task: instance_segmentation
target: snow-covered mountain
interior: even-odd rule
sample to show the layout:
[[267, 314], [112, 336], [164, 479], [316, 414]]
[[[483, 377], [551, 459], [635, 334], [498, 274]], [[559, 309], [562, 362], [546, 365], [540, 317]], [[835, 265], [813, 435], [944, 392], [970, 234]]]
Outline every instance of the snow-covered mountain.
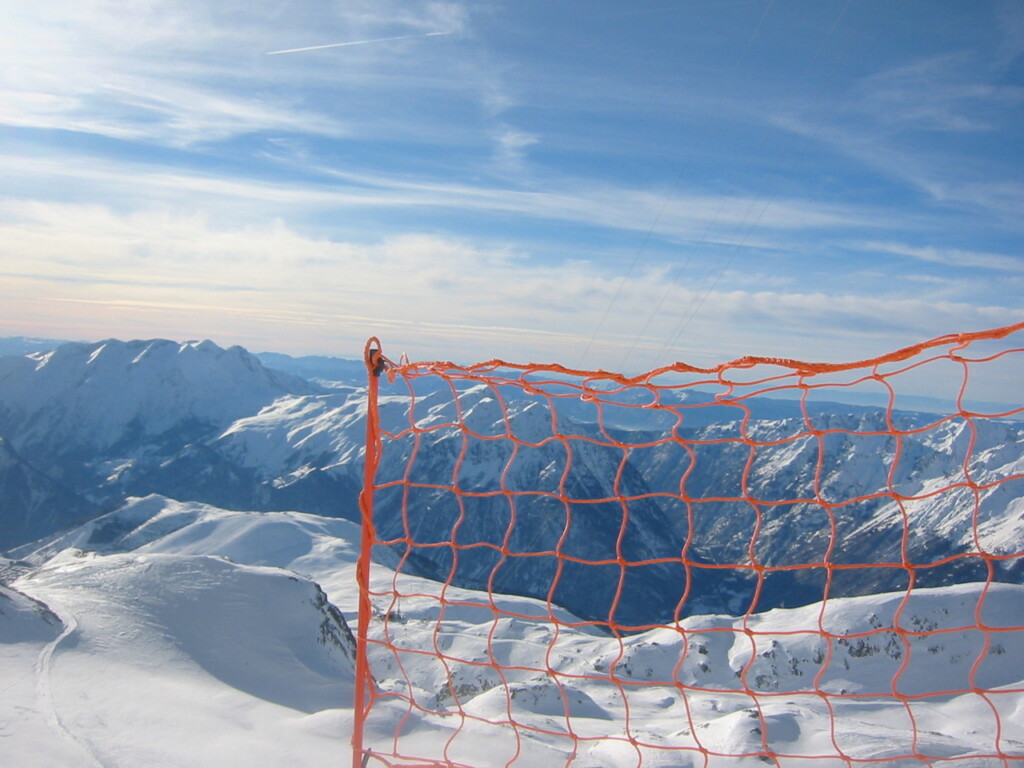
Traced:
[[[918, 586], [937, 586], [987, 578], [988, 553], [1005, 557], [1024, 550], [1024, 430], [1019, 423], [905, 414], [896, 416], [903, 432], [893, 435], [882, 412], [862, 408], [850, 413], [817, 413], [811, 431], [802, 416], [785, 416], [784, 404], [756, 409], [774, 418], [726, 421], [650, 431], [652, 415], [641, 411], [641, 428], [630, 429], [624, 416], [605, 431], [578, 409], [557, 411], [558, 432], [546, 403], [504, 393], [502, 410], [491, 387], [476, 384], [459, 393], [428, 392], [416, 400], [415, 432], [409, 432], [408, 410], [395, 401], [384, 404], [384, 429], [408, 435], [385, 443], [378, 483], [376, 526], [379, 535], [407, 555], [404, 567], [413, 573], [478, 588], [491, 583], [496, 590], [543, 597], [553, 588], [556, 602], [589, 619], [632, 625], [669, 621], [677, 614], [742, 612], [792, 606], [820, 600], [827, 575], [833, 595], [858, 595], [906, 588], [910, 571], [893, 563], [913, 562]], [[1023, 576], [1019, 557], [992, 561], [1000, 577], [1017, 582]], [[804, 566], [799, 570], [768, 570], [758, 588], [758, 567]], [[620, 570], [619, 561], [660, 560], [665, 561]], [[826, 570], [825, 563], [860, 567]], [[606, 561], [599, 567], [576, 561]], [[421, 544], [405, 550], [405, 539]]]
[[[440, 585], [375, 564], [371, 660], [379, 697], [368, 722], [365, 744], [377, 753], [415, 756], [484, 768], [510, 765], [659, 766], [845, 765], [866, 759], [901, 768], [921, 765], [920, 757], [980, 768], [1000, 754], [1012, 764], [1024, 758], [1024, 586], [971, 584], [851, 598], [743, 617], [704, 615], [621, 639], [571, 626], [575, 618], [555, 608], [556, 627], [544, 602], [524, 597], [487, 596], [449, 586], [443, 616], [437, 598]], [[6, 687], [0, 702], [0, 763], [115, 768], [159, 764], [199, 766], [345, 763], [351, 729], [351, 645], [340, 613], [353, 622], [358, 606], [353, 582], [360, 530], [349, 521], [293, 512], [239, 512], [149, 495], [52, 539], [20, 550], [19, 576], [0, 590], [0, 676]]]
[[41, 471], [27, 463], [10, 445], [7, 440], [0, 436], [0, 529], [0, 548], [7, 544], [33, 540], [97, 515], [99, 510], [96, 506]]
[[262, 352], [255, 355], [268, 368], [289, 373], [308, 380], [315, 380], [322, 383], [335, 386], [339, 385], [361, 386], [365, 384], [366, 376], [366, 368], [363, 359], [352, 359], [318, 355], [295, 357], [280, 353]]
[[[412, 417], [408, 388], [382, 380], [381, 415], [384, 429], [397, 434], [415, 420], [419, 437], [386, 442], [380, 478], [414, 482], [404, 520], [400, 487], [378, 493], [376, 528], [385, 539], [404, 539], [406, 525], [420, 543], [446, 542], [464, 546], [453, 572], [452, 547], [394, 547], [378, 556], [416, 575], [535, 597], [547, 597], [555, 572], [554, 600], [585, 618], [638, 625], [699, 613], [743, 613], [757, 594], [757, 610], [810, 603], [822, 595], [826, 554], [832, 564], [900, 563], [904, 548], [917, 569], [916, 584], [936, 586], [985, 578], [988, 561], [976, 549], [1002, 556], [1024, 550], [1024, 480], [995, 481], [1024, 473], [1024, 428], [1020, 423], [896, 413], [900, 444], [888, 431], [882, 413], [865, 407], [812, 405], [813, 435], [793, 402], [749, 399], [746, 427], [740, 409], [693, 390], [677, 396], [683, 423], [673, 429], [672, 413], [642, 408], [600, 408], [577, 397], [556, 398], [558, 437], [547, 402], [514, 387], [467, 386], [454, 394], [448, 386], [419, 381]], [[240, 348], [222, 349], [209, 342], [109, 342], [67, 345], [45, 353], [0, 358], [0, 468], [11, 467], [1, 510], [0, 548], [11, 549], [136, 496], [155, 493], [236, 510], [292, 510], [357, 520], [366, 407], [352, 361], [340, 361], [350, 380], [318, 384], [269, 368]], [[904, 567], [833, 569], [830, 588], [834, 596], [901, 590], [909, 578]], [[613, 561], [599, 569], [552, 556], [500, 557], [500, 546], [515, 554], [559, 551], [580, 559]], [[1024, 580], [1020, 558], [992, 561], [1002, 580]], [[627, 569], [618, 603], [620, 554], [627, 561], [661, 558], [666, 562]], [[759, 592], [752, 555], [759, 566], [811, 565], [799, 571], [768, 571]], [[622, 450], [608, 444], [606, 435], [634, 445], [620, 474]], [[627, 527], [616, 494], [632, 496]], [[454, 488], [484, 495], [456, 498]], [[650, 394], [641, 390], [620, 395], [642, 399]], [[736, 441], [744, 430], [755, 444]]]
[[[285, 397], [330, 397], [329, 391], [298, 377], [265, 367], [241, 347], [223, 349], [210, 342], [109, 341], [93, 344], [67, 343], [49, 352], [0, 357], [0, 437], [30, 467], [98, 508], [114, 506], [131, 494], [157, 491], [238, 508], [317, 508], [333, 505], [347, 511], [355, 486], [344, 470], [327, 479], [317, 474], [302, 477], [299, 489], [292, 483], [236, 464], [211, 446], [236, 420], [251, 417]], [[58, 519], [46, 531], [38, 519], [35, 525], [2, 527], [0, 548], [10, 547], [58, 528]], [[24, 518], [28, 510], [4, 508], [0, 515]]]
[[318, 391], [305, 380], [264, 368], [258, 360], [239, 346], [224, 350], [209, 341], [178, 343], [163, 340], [122, 342], [110, 340], [93, 344], [67, 343], [49, 352], [0, 358], [0, 428], [29, 459], [44, 452], [59, 454], [107, 452], [119, 445], [144, 440], [155, 443], [200, 435], [211, 428], [223, 428], [237, 418], [250, 414], [285, 394], [304, 394]]

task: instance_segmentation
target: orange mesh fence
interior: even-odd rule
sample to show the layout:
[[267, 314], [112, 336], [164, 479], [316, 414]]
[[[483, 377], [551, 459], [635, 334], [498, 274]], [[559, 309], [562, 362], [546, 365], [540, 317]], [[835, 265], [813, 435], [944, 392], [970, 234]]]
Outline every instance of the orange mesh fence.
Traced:
[[393, 363], [374, 338], [367, 345], [369, 379], [356, 701], [353, 766], [553, 766], [914, 765], [1011, 766], [1024, 760], [1024, 418], [1021, 394], [1024, 324], [981, 333], [947, 336], [875, 359], [842, 365], [747, 357], [709, 370], [678, 364], [633, 377], [552, 365]]

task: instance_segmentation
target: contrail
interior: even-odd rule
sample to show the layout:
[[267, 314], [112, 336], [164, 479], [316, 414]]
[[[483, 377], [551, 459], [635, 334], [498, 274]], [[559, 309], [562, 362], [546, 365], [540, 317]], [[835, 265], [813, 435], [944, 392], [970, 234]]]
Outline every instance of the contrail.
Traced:
[[433, 32], [383, 38], [344, 42], [338, 43], [305, 47], [268, 52], [267, 55], [273, 55], [293, 53], [332, 48], [352, 46], [425, 37], [449, 35], [451, 31], [441, 31], [439, 32]]

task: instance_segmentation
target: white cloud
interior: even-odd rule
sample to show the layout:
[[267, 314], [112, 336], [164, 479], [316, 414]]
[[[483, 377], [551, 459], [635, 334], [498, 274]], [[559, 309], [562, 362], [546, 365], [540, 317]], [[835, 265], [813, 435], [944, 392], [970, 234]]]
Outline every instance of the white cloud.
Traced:
[[1024, 253], [1018, 256], [961, 250], [952, 248], [939, 248], [931, 246], [918, 247], [900, 243], [871, 241], [852, 244], [853, 248], [903, 256], [921, 261], [969, 269], [979, 269], [1008, 272], [1024, 272]]
[[112, 205], [202, 205], [222, 218], [233, 214], [243, 220], [260, 219], [263, 209], [287, 216], [286, 212], [386, 210], [435, 209], [463, 216], [477, 212], [586, 225], [595, 228], [639, 232], [699, 246], [709, 245], [785, 247], [785, 238], [807, 233], [866, 226], [883, 229], [896, 224], [885, 211], [806, 200], [684, 194], [614, 186], [609, 183], [567, 179], [538, 191], [440, 181], [417, 180], [396, 175], [324, 171], [333, 183], [296, 182], [284, 183], [187, 172], [152, 170], [150, 166], [110, 162], [100, 166], [87, 160], [0, 156], [0, 180], [6, 175], [9, 187], [39, 184], [42, 189], [88, 187], [90, 198], [110, 201]]
[[[987, 48], [975, 50], [965, 47], [953, 51], [905, 59], [906, 63], [860, 77], [840, 100], [810, 107], [800, 103], [769, 112], [771, 124], [843, 153], [867, 169], [921, 191], [941, 210], [958, 209], [1013, 229], [1019, 229], [1024, 192], [1015, 175], [1020, 128], [1015, 117], [1024, 103], [1024, 89], [1001, 69], [1009, 64]], [[923, 207], [913, 202], [904, 205], [920, 214]], [[1019, 40], [1010, 49], [1020, 48]]]
[[861, 110], [868, 112], [876, 119], [901, 129], [921, 129], [937, 131], [968, 132], [995, 130], [995, 126], [988, 119], [988, 109], [993, 105], [1012, 106], [1024, 100], [1024, 88], [1006, 85], [998, 85], [988, 81], [988, 72], [978, 72], [972, 55], [965, 51], [926, 58], [867, 77], [859, 83], [854, 95]]
[[521, 166], [526, 156], [525, 149], [536, 144], [540, 141], [536, 135], [510, 127], [503, 124], [494, 134], [494, 140], [496, 144], [496, 159], [499, 165], [517, 168]]
[[[705, 365], [748, 354], [832, 360], [868, 356], [942, 333], [991, 327], [1024, 318], [1024, 312], [1000, 307], [857, 295], [746, 290], [724, 283], [717, 287], [674, 285], [660, 312], [651, 317], [652, 299], [665, 289], [665, 271], [645, 268], [626, 279], [604, 268], [579, 262], [540, 264], [521, 253], [428, 235], [404, 235], [368, 243], [338, 242], [301, 235], [280, 221], [239, 228], [214, 227], [205, 217], [146, 210], [124, 215], [96, 206], [25, 203], [4, 205], [0, 234], [2, 267], [0, 323], [36, 321], [51, 334], [63, 322], [62, 335], [137, 336], [152, 328], [177, 337], [209, 336], [282, 351], [358, 350], [367, 336], [377, 335], [419, 358], [553, 360], [576, 366], [648, 368], [678, 358]], [[604, 313], [609, 314], [600, 337], [591, 339]]]

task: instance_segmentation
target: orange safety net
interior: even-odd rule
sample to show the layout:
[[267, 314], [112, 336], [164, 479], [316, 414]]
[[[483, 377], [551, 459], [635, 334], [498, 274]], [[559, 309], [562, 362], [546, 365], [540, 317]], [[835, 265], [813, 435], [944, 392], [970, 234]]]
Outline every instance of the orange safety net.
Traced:
[[638, 766], [827, 765], [1019, 765], [1024, 756], [1024, 435], [1022, 324], [985, 332], [945, 336], [871, 360], [839, 365], [749, 357], [708, 369], [675, 364], [636, 377], [542, 365], [391, 362], [375, 338], [366, 344], [369, 384], [362, 544], [353, 766]]

